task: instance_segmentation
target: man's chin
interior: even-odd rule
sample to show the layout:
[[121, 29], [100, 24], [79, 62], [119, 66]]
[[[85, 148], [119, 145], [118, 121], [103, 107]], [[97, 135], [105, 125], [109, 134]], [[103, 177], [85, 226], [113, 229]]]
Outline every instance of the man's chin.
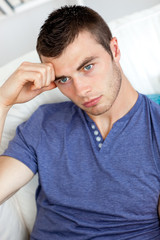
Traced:
[[87, 108], [82, 105], [79, 105], [74, 102], [76, 105], [84, 111], [90, 116], [90, 115], [93, 116], [99, 116], [105, 114], [109, 109], [110, 111], [111, 105], [107, 106], [103, 106], [99, 104], [95, 105], [96, 106], [89, 107]]
[[91, 109], [84, 109], [84, 110], [88, 115], [95, 116], [100, 116], [104, 114], [109, 111], [110, 107], [101, 108], [99, 107], [95, 107]]

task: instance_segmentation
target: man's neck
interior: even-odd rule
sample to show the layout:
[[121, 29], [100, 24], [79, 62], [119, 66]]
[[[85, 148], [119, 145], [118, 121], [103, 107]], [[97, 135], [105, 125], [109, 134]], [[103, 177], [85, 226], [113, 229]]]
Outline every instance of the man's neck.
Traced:
[[91, 117], [92, 119], [96, 124], [100, 131], [103, 138], [105, 139], [112, 128], [113, 124], [118, 120], [128, 113], [135, 104], [138, 98], [138, 94], [135, 90], [131, 85], [127, 78], [123, 75], [121, 88], [117, 97], [115, 101], [110, 110], [101, 115], [97, 116], [93, 116]]

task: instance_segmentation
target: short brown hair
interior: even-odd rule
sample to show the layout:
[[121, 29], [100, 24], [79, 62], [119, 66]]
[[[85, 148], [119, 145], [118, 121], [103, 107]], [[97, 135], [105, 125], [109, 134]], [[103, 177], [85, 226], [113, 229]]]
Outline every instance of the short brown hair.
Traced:
[[69, 44], [73, 42], [80, 32], [85, 31], [85, 30], [91, 33], [98, 43], [102, 45], [111, 56], [112, 58], [112, 53], [110, 47], [110, 42], [112, 38], [111, 32], [108, 26], [103, 19], [98, 13], [91, 9], [85, 6], [80, 6], [74, 5], [72, 6], [66, 6], [56, 10], [51, 13], [41, 28], [37, 41], [37, 51], [39, 56], [52, 57], [57, 57], [61, 55], [64, 50]]

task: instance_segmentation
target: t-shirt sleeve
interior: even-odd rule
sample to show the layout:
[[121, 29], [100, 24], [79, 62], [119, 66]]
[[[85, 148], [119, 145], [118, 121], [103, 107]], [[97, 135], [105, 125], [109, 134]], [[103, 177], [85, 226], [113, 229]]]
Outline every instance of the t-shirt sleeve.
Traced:
[[29, 120], [23, 123], [17, 127], [15, 137], [10, 142], [8, 147], [3, 154], [3, 155], [12, 157], [20, 161], [30, 168], [34, 174], [36, 174], [38, 167], [37, 160], [37, 156], [36, 152], [40, 141], [41, 139], [41, 130], [40, 132], [41, 126], [41, 111], [38, 109], [31, 117]]
[[151, 134], [152, 138], [152, 142], [153, 142], [152, 146], [154, 154], [154, 157], [155, 163], [160, 177], [160, 106], [156, 103], [149, 100], [150, 108], [150, 119], [152, 126], [152, 130]]

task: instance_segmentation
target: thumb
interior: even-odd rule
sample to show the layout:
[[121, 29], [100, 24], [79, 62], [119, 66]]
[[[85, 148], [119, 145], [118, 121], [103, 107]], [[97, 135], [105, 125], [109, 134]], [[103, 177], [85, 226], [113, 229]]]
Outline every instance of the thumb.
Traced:
[[31, 90], [35, 92], [33, 93], [37, 93], [35, 94], [38, 95], [46, 91], [47, 91], [51, 90], [57, 87], [54, 82], [51, 82], [49, 86], [45, 86], [39, 89], [34, 89], [34, 86], [31, 86]]
[[53, 82], [51, 82], [49, 86], [42, 87], [41, 90], [42, 92], [46, 91], [51, 90], [57, 87], [55, 83]]

